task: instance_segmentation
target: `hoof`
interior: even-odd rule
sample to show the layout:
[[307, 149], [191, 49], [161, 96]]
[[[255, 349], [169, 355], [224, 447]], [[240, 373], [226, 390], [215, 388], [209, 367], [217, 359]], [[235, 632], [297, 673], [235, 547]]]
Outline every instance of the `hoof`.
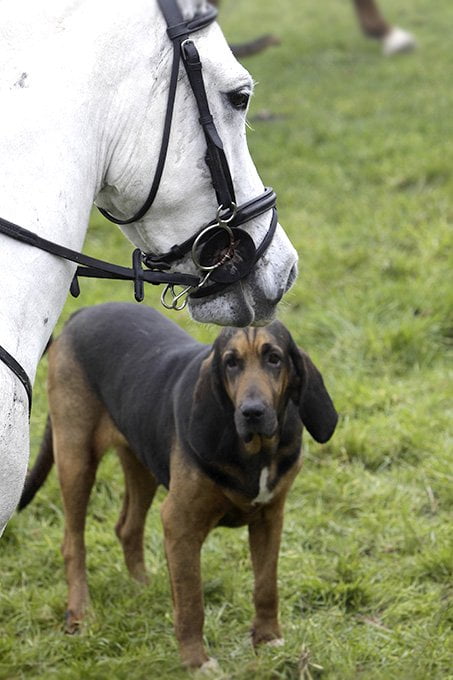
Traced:
[[382, 40], [382, 51], [385, 56], [390, 56], [398, 53], [410, 51], [416, 47], [416, 42], [414, 37], [409, 33], [400, 28], [394, 27], [390, 31]]

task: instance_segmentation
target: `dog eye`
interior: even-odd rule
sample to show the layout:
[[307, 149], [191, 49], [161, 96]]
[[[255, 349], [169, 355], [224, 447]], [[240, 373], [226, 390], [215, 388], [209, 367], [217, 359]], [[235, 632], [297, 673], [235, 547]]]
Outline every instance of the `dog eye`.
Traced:
[[275, 366], [279, 366], [281, 363], [281, 359], [280, 355], [275, 352], [270, 352], [267, 358], [268, 363], [275, 367]]
[[229, 102], [234, 109], [241, 111], [245, 111], [248, 105], [250, 97], [250, 93], [246, 90], [235, 90], [227, 93], [226, 95]]
[[239, 364], [237, 357], [233, 354], [230, 354], [225, 358], [224, 363], [226, 367], [231, 369], [233, 368], [237, 368]]

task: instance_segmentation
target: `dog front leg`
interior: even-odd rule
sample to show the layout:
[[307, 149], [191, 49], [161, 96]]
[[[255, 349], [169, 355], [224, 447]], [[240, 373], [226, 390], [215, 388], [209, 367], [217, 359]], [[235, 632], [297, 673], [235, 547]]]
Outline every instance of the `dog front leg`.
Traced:
[[182, 664], [190, 668], [196, 668], [201, 666], [209, 660], [204, 648], [202, 636], [204, 620], [203, 600], [201, 580], [201, 547], [209, 529], [195, 526], [192, 512], [187, 508], [173, 501], [171, 493], [163, 503], [161, 513], [164, 532], [165, 549], [170, 578], [173, 602], [175, 635], [178, 641]]
[[254, 592], [255, 617], [252, 628], [252, 640], [254, 647], [261, 643], [281, 640], [281, 633], [278, 618], [278, 601], [277, 572], [281, 533], [283, 522], [283, 512], [284, 498], [271, 506], [265, 506], [249, 527], [249, 542], [255, 581]]

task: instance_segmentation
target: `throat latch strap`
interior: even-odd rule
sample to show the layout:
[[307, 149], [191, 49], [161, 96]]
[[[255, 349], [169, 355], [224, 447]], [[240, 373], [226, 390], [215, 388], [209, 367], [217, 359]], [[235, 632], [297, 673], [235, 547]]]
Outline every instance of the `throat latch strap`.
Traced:
[[111, 222], [120, 225], [128, 225], [141, 219], [151, 207], [156, 197], [160, 184], [166, 160], [168, 148], [173, 115], [176, 91], [178, 81], [179, 69], [182, 54], [181, 45], [191, 34], [211, 24], [217, 18], [217, 10], [209, 4], [205, 13], [195, 16], [191, 21], [184, 21], [182, 14], [176, 2], [165, 0], [158, 0], [159, 6], [167, 24], [167, 33], [173, 44], [173, 54], [165, 117], [160, 149], [154, 176], [149, 193], [144, 203], [138, 211], [130, 217], [124, 219], [116, 217], [103, 208], [98, 208], [102, 215]]

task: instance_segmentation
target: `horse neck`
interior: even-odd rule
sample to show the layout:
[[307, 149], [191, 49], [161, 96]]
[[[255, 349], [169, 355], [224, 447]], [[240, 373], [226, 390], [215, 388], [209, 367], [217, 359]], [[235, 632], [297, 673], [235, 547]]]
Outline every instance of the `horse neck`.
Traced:
[[[44, 48], [35, 53], [33, 32], [29, 35], [25, 26], [26, 41], [16, 42], [14, 34], [6, 51], [6, 65], [0, 76], [0, 89], [2, 93], [2, 109], [0, 113], [0, 157], [3, 163], [0, 178], [0, 215], [50, 240], [74, 249], [82, 248], [93, 200], [102, 180], [105, 160], [102, 147], [102, 108], [92, 84], [85, 76], [92, 66], [88, 61], [92, 56], [89, 45], [80, 42], [80, 62], [76, 70], [75, 34], [66, 43], [52, 21], [42, 17], [36, 33]], [[36, 248], [22, 244], [0, 234], [0, 343], [21, 363], [32, 379], [43, 349], [63, 307], [75, 266]]]
[[[157, 15], [161, 19], [157, 6], [147, 0], [81, 0], [77, 3], [51, 0], [46, 8], [30, 0], [4, 0], [0, 5], [0, 26], [23, 5], [30, 4], [32, 30], [25, 27], [21, 41], [13, 15], [6, 47], [0, 43], [0, 61], [4, 66], [0, 75], [0, 87], [6, 95], [2, 99], [0, 149], [4, 172], [0, 179], [0, 215], [48, 239], [74, 249], [81, 249], [93, 200], [102, 187], [111, 156], [120, 136], [124, 135], [133, 152], [135, 142], [127, 132], [135, 113], [130, 104], [137, 95], [136, 50], [157, 51]], [[62, 309], [74, 270], [74, 265], [0, 235], [0, 344], [16, 357], [32, 377], [43, 349]]]

